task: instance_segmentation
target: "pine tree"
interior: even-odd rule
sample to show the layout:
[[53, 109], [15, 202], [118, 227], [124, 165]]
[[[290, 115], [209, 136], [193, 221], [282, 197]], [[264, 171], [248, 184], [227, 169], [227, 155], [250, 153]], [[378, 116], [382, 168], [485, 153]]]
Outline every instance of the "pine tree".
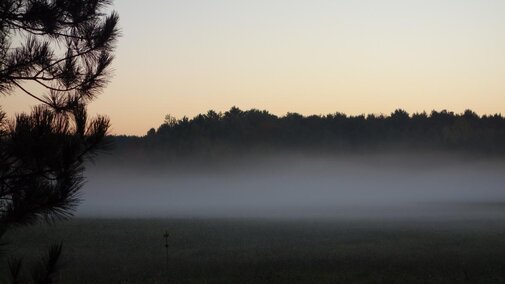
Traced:
[[119, 35], [117, 12], [108, 12], [112, 3], [108, 0], [0, 0], [0, 96], [26, 95], [41, 103], [28, 114], [20, 114], [9, 120], [0, 108], [0, 238], [9, 228], [36, 223], [40, 220], [51, 220], [70, 216], [79, 200], [79, 191], [83, 183], [84, 163], [106, 145], [105, 140], [110, 122], [104, 115], [91, 119], [87, 115], [87, 105], [100, 94], [110, 77], [110, 69], [116, 42]]

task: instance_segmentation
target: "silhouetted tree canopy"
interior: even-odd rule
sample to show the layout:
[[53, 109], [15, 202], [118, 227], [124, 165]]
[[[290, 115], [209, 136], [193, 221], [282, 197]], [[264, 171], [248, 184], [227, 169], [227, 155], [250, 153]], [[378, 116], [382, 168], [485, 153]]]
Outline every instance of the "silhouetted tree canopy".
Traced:
[[[84, 163], [103, 147], [110, 121], [102, 116], [90, 119], [85, 108], [102, 90], [110, 76], [109, 72], [116, 40], [119, 35], [117, 13], [107, 11], [111, 1], [107, 0], [1, 0], [0, 5], [0, 96], [15, 95], [28, 95], [41, 104], [27, 114], [19, 114], [13, 119], [8, 119], [0, 107], [0, 238], [10, 227], [31, 224], [41, 219], [49, 220], [69, 216], [78, 202], [78, 194], [83, 182]], [[33, 279], [35, 283], [51, 283], [51, 273], [46, 271]]]
[[505, 154], [505, 120], [500, 114], [480, 116], [469, 110], [461, 114], [457, 114], [445, 110], [428, 113], [415, 113], [411, 115], [400, 108], [389, 115], [359, 115], [351, 116], [341, 113], [305, 116], [295, 113], [289, 113], [284, 116], [279, 117], [268, 112], [254, 109], [243, 111], [233, 106], [229, 111], [222, 113], [211, 111], [196, 116], [191, 119], [185, 117], [178, 120], [167, 114], [165, 121], [157, 130], [151, 129], [146, 137], [115, 137], [118, 147], [124, 154], [137, 157], [150, 156], [159, 159], [168, 159], [179, 156], [204, 154], [218, 157], [222, 153], [244, 153], [260, 150], [276, 151], [285, 150], [347, 152], [352, 151], [407, 150], [434, 150], [489, 154]]

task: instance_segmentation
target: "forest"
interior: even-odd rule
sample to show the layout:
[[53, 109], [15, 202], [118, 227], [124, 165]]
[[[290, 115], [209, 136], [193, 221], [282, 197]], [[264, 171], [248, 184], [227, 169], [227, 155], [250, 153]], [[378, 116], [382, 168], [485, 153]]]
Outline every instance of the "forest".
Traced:
[[345, 153], [389, 151], [436, 151], [490, 155], [505, 155], [505, 118], [500, 114], [480, 116], [469, 109], [460, 114], [445, 110], [410, 114], [404, 110], [398, 109], [389, 115], [348, 115], [338, 112], [333, 114], [304, 116], [297, 113], [288, 113], [283, 116], [277, 116], [265, 110], [241, 110], [235, 106], [223, 113], [210, 110], [205, 114], [199, 114], [192, 118], [184, 117], [180, 119], [167, 115], [163, 124], [156, 129], [151, 128], [144, 137], [130, 136], [111, 136], [116, 151], [139, 157], [161, 158], [166, 159], [191, 155], [213, 156], [218, 157], [224, 154], [288, 151]]

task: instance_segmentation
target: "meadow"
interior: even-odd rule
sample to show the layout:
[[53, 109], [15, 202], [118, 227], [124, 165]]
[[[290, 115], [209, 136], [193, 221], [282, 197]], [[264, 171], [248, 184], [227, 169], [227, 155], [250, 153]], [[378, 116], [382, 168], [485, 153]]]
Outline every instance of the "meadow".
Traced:
[[[502, 218], [488, 219], [462, 218], [449, 220], [425, 219], [396, 220], [376, 219], [229, 219], [94, 219], [79, 218], [68, 221], [20, 229], [12, 232], [5, 238], [11, 243], [7, 246], [8, 254], [24, 258], [28, 265], [51, 244], [60, 241], [64, 241], [64, 254], [59, 279], [61, 283], [505, 283], [505, 223]], [[166, 260], [163, 233], [169, 231], [168, 264]]]

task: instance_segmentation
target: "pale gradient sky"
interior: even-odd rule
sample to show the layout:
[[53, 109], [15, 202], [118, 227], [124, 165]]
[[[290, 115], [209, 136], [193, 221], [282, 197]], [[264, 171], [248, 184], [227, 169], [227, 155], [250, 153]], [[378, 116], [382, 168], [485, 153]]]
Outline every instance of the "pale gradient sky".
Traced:
[[[389, 113], [399, 107], [411, 112], [447, 109], [459, 112], [469, 108], [481, 113], [505, 113], [505, 1], [501, 0], [363, 0], [359, 1], [323, 0], [176, 0], [116, 0], [114, 5], [120, 16], [123, 35], [119, 42], [114, 65], [115, 75], [106, 90], [90, 107], [92, 113], [107, 114], [112, 120], [114, 134], [145, 134], [150, 127], [157, 127], [169, 113], [177, 117], [190, 116], [210, 110], [224, 111], [235, 105], [244, 109], [255, 108], [266, 109], [280, 116], [290, 111], [305, 114], [324, 114], [338, 111], [350, 114], [373, 113]], [[26, 110], [36, 102], [21, 94], [0, 99], [4, 110], [11, 114]]]

